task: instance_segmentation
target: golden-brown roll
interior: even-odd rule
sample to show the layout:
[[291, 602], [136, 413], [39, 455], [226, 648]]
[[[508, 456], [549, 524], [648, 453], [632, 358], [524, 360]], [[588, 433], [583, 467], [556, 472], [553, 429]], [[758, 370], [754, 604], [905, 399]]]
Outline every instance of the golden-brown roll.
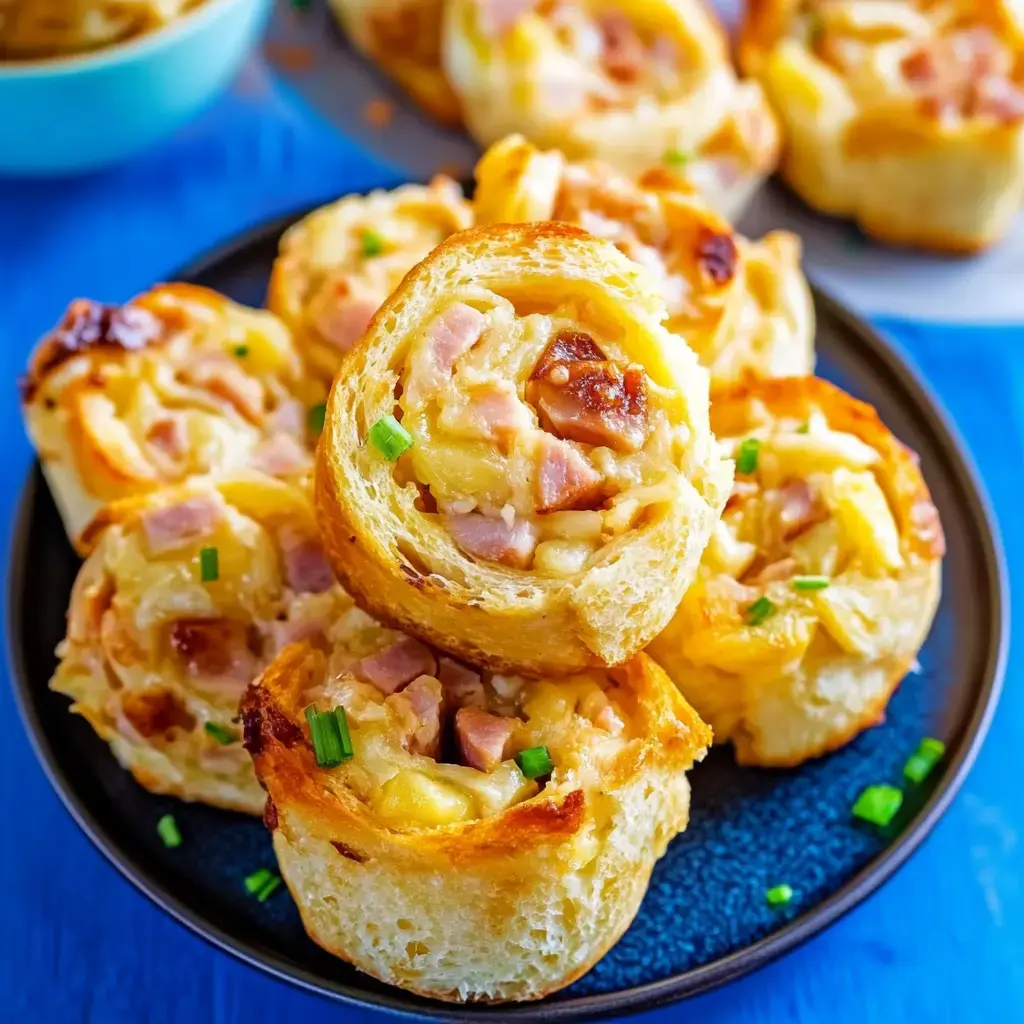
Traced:
[[789, 232], [773, 231], [759, 241], [746, 240], [708, 207], [682, 178], [664, 167], [646, 171], [636, 181], [599, 162], [571, 163], [559, 151], [541, 152], [520, 136], [510, 136], [490, 148], [477, 165], [474, 213], [477, 224], [553, 220], [574, 224], [615, 243], [620, 250], [649, 269], [658, 279], [669, 315], [665, 326], [683, 337], [711, 373], [712, 390], [758, 378], [810, 374], [814, 365], [814, 312], [810, 291], [800, 266], [800, 240]]
[[708, 375], [689, 348], [660, 324], [666, 312], [654, 279], [610, 244], [565, 224], [490, 226], [453, 236], [410, 273], [375, 317], [361, 342], [345, 359], [330, 397], [317, 470], [318, 519], [336, 572], [349, 591], [378, 616], [472, 661], [524, 671], [558, 673], [625, 661], [666, 625], [691, 579], [728, 494], [733, 465], [721, 456], [708, 425]]
[[146, 789], [254, 814], [262, 812], [264, 800], [241, 742], [238, 705], [242, 693], [282, 646], [298, 638], [326, 638], [332, 629], [343, 629], [354, 604], [338, 586], [323, 555], [309, 499], [299, 489], [269, 478], [243, 477], [214, 486], [199, 482], [120, 502], [102, 512], [83, 538], [92, 547], [73, 587], [66, 638], [58, 649], [60, 661], [50, 686], [73, 699], [72, 710], [86, 718], [120, 761]]
[[386, 70], [419, 105], [436, 120], [447, 126], [455, 127], [462, 123], [459, 102], [446, 78], [441, 59], [441, 29], [444, 0], [330, 0], [330, 5], [353, 43], [358, 49]]
[[410, 269], [452, 233], [470, 227], [472, 212], [457, 183], [440, 175], [429, 186], [405, 185], [393, 190], [349, 196], [315, 211], [284, 233], [269, 284], [268, 305], [292, 330], [299, 350], [312, 371], [326, 381], [332, 380], [344, 353], [353, 346], [365, 330], [374, 312]]
[[[301, 644], [287, 647], [242, 701], [246, 743], [268, 796], [266, 815], [282, 874], [297, 902], [307, 931], [325, 949], [384, 981], [439, 1000], [492, 1002], [541, 998], [578, 978], [612, 946], [636, 914], [654, 863], [688, 820], [689, 788], [686, 772], [704, 753], [711, 734], [656, 665], [642, 654], [624, 666], [565, 678], [534, 680], [473, 671], [406, 637], [370, 625], [357, 642], [339, 646], [329, 655]], [[312, 703], [320, 713], [344, 707], [351, 757], [334, 768], [319, 768], [303, 709]]]
[[299, 357], [283, 324], [270, 313], [244, 308], [207, 289], [183, 284], [160, 285], [119, 308], [82, 300], [71, 303], [60, 325], [38, 344], [22, 384], [25, 422], [71, 539], [76, 545], [86, 524], [109, 502], [151, 491], [203, 474], [219, 475], [250, 468], [283, 478], [298, 479], [310, 473], [319, 423], [309, 424], [309, 411], [324, 400], [324, 385], [303, 379]]
[[805, 201], [824, 212], [854, 219], [865, 232], [887, 242], [953, 252], [972, 252], [1004, 235], [1019, 208], [1024, 188], [1024, 18], [1008, 0], [754, 0], [748, 5], [740, 49], [743, 68], [760, 79], [784, 125], [787, 141], [782, 166], [783, 176]]
[[446, 8], [443, 53], [447, 74], [461, 100], [466, 124], [479, 142], [487, 147], [510, 133], [521, 133], [540, 147], [561, 149], [570, 159], [598, 158], [632, 175], [663, 163], [682, 168], [716, 209], [731, 219], [738, 215], [757, 186], [775, 166], [779, 146], [778, 125], [757, 82], [739, 82], [729, 60], [725, 34], [702, 0], [634, 0], [630, 4], [595, 0], [525, 0], [509, 3], [498, 0], [450, 0]]
[[0, 59], [27, 60], [73, 54], [111, 45], [162, 27], [203, 0], [6, 0], [0, 7]]
[[913, 453], [893, 438], [872, 408], [819, 379], [767, 380], [715, 397], [711, 421], [718, 437], [733, 447], [738, 466], [734, 492], [703, 560], [697, 583], [688, 591], [671, 625], [648, 648], [715, 731], [716, 740], [733, 742], [740, 763], [790, 766], [837, 748], [881, 719], [891, 694], [914, 663], [938, 605], [944, 539], [939, 519]]

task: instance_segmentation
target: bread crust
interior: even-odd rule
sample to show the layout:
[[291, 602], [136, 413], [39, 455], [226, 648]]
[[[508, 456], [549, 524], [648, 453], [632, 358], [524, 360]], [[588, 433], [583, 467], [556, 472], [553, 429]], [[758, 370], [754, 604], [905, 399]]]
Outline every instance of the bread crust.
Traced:
[[[263, 812], [264, 797], [242, 745], [237, 706], [247, 683], [272, 659], [280, 634], [315, 635], [353, 603], [336, 583], [323, 593], [297, 593], [289, 588], [282, 544], [318, 549], [319, 542], [310, 498], [298, 488], [271, 478], [241, 476], [215, 484], [202, 480], [117, 502], [106, 508], [85, 530], [81, 541], [87, 555], [72, 592], [67, 635], [58, 649], [59, 662], [50, 687], [74, 700], [70, 710], [84, 717], [141, 785], [151, 791], [255, 815]], [[210, 503], [217, 520], [207, 535], [156, 555], [148, 549], [143, 519], [148, 515], [189, 501]], [[200, 546], [217, 548], [219, 566], [217, 582], [201, 583], [198, 568]]]
[[445, 127], [458, 128], [462, 122], [459, 100], [445, 76], [440, 55], [443, 0], [330, 0], [331, 9], [356, 47], [385, 70], [424, 111]]
[[[741, 437], [767, 423], [783, 419], [795, 424], [823, 414], [829, 428], [855, 437], [879, 455], [870, 470], [881, 487], [895, 521], [902, 566], [887, 572], [868, 571], [855, 551], [852, 562], [832, 573], [828, 589], [808, 594], [794, 594], [789, 580], [733, 587], [732, 576], [706, 556], [698, 584], [687, 594], [674, 621], [648, 648], [711, 726], [719, 742], [732, 742], [739, 763], [788, 768], [841, 747], [865, 729], [879, 722], [893, 691], [912, 668], [932, 622], [940, 596], [941, 559], [945, 549], [941, 525], [914, 454], [890, 433], [872, 408], [818, 378], [759, 381], [716, 396], [711, 418], [719, 437]], [[818, 603], [825, 595], [848, 595], [864, 636], [862, 650], [844, 649], [834, 638], [827, 611]], [[719, 639], [756, 642], [761, 653], [723, 670], [721, 653], [704, 658], [713, 630], [720, 630]], [[763, 593], [777, 606], [761, 641], [744, 617], [743, 609]], [[722, 593], [735, 595], [736, 605], [723, 604]]]
[[[654, 663], [642, 655], [613, 672], [619, 684], [636, 694], [635, 735], [593, 783], [558, 771], [538, 794], [489, 817], [432, 828], [394, 830], [346, 785], [346, 769], [318, 770], [301, 716], [302, 693], [323, 676], [324, 654], [295, 644], [284, 651], [246, 695], [243, 714], [256, 771], [267, 792], [275, 848], [283, 876], [296, 900], [309, 935], [328, 951], [381, 980], [425, 996], [450, 1001], [500, 1002], [541, 998], [577, 979], [611, 947], [635, 915], [656, 859], [688, 821], [689, 787], [684, 773], [703, 753], [711, 734]], [[360, 753], [355, 732], [353, 766], [358, 770]]]
[[[269, 281], [267, 306], [289, 326], [303, 360], [314, 375], [329, 383], [337, 372], [344, 350], [356, 341], [360, 332], [333, 337], [339, 304], [346, 302], [368, 303], [363, 327], [374, 309], [384, 301], [409, 270], [450, 234], [471, 227], [472, 213], [459, 184], [440, 174], [428, 185], [408, 184], [389, 191], [377, 190], [365, 195], [349, 195], [318, 209], [294, 225], [283, 235]], [[383, 250], [366, 256], [363, 237], [368, 230]]]
[[[870, 88], [827, 57], [830, 24], [855, 26], [859, 16], [872, 25], [870, 3], [849, 2], [816, 12], [818, 37], [800, 36], [802, 9], [792, 0], [755, 0], [747, 6], [739, 44], [740, 65], [763, 84], [784, 128], [787, 141], [780, 170], [789, 184], [809, 204], [823, 212], [853, 219], [869, 235], [887, 243], [955, 254], [969, 254], [986, 248], [1006, 234], [1024, 196], [1024, 108], [1020, 91], [1024, 86], [1024, 49], [1019, 15], [1000, 0], [938, 5], [908, 4], [875, 49], [865, 49], [872, 77]], [[1012, 67], [1007, 78], [1017, 97], [965, 99], [961, 89], [978, 89], [988, 70], [972, 71], [966, 85], [951, 85], [945, 94], [938, 71], [923, 64], [912, 76], [902, 63], [958, 34], [986, 32], [1005, 49]]]
[[324, 385], [308, 380], [285, 326], [270, 313], [245, 308], [205, 288], [181, 283], [157, 286], [121, 307], [107, 307], [84, 299], [72, 303], [60, 325], [38, 343], [22, 385], [24, 420], [72, 542], [81, 549], [80, 534], [106, 504], [178, 484], [196, 475], [233, 473], [268, 460], [277, 444], [284, 446], [287, 460], [270, 469], [295, 482], [311, 474], [313, 444], [306, 425], [306, 408], [324, 399]]
[[[627, 660], [666, 623], [696, 569], [697, 562], [727, 496], [732, 464], [721, 458], [707, 425], [708, 379], [692, 352], [660, 326], [664, 308], [644, 271], [606, 243], [564, 224], [490, 226], [453, 236], [410, 273], [377, 314], [359, 345], [346, 356], [330, 396], [316, 474], [317, 506], [326, 549], [342, 582], [374, 615], [468, 660], [528, 673], [560, 673]], [[584, 297], [617, 323], [628, 359], [644, 367], [658, 383], [683, 400], [690, 441], [684, 460], [667, 471], [671, 495], [645, 525], [632, 528], [607, 544], [579, 572], [559, 577], [477, 560], [463, 553], [437, 516], [418, 511], [416, 486], [396, 484], [393, 467], [365, 440], [370, 427], [395, 406], [395, 389], [411, 337], [453, 299], [526, 294], [551, 305]]]
[[[731, 220], [739, 216], [757, 187], [776, 166], [780, 144], [778, 126], [761, 88], [755, 81], [739, 81], [731, 65], [724, 31], [709, 8], [698, 0], [635, 0], [609, 17], [596, 2], [574, 5], [594, 33], [606, 30], [600, 18], [622, 19], [655, 35], [687, 72], [666, 98], [649, 89], [622, 100], [595, 99], [586, 89], [601, 73], [576, 54], [552, 24], [553, 14], [539, 12], [532, 3], [499, 28], [488, 28], [481, 0], [453, 0], [446, 6], [443, 55], [447, 73], [462, 101], [466, 125], [480, 144], [488, 147], [508, 134], [521, 133], [541, 148], [562, 150], [570, 159], [601, 159], [632, 176], [668, 160], [686, 164], [686, 174], [715, 209]], [[640, 64], [645, 69], [653, 58], [646, 54]], [[616, 90], [614, 75], [604, 84]], [[611, 31], [621, 31], [617, 20]]]
[[800, 238], [787, 231], [773, 231], [757, 242], [743, 237], [704, 203], [690, 183], [669, 168], [654, 168], [633, 179], [598, 161], [570, 163], [557, 151], [541, 152], [520, 136], [510, 136], [493, 145], [477, 164], [473, 210], [478, 224], [554, 220], [570, 223], [614, 242], [628, 257], [657, 266], [669, 314], [665, 326], [685, 340], [710, 372], [712, 392], [754, 378], [811, 374], [814, 366], [814, 310], [809, 288], [802, 271]]

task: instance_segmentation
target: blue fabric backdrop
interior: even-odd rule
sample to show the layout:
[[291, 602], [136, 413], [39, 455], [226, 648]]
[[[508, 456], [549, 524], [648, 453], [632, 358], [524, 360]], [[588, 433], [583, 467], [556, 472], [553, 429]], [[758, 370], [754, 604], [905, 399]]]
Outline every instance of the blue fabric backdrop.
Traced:
[[[31, 457], [19, 420], [14, 384], [34, 338], [54, 321], [72, 295], [122, 301], [220, 241], [277, 214], [351, 190], [399, 182], [402, 170], [381, 164], [342, 139], [254, 61], [227, 97], [175, 140], [115, 171], [63, 183], [0, 180], [0, 379], [8, 381], [7, 398], [0, 403], [0, 519], [7, 527]], [[1006, 688], [988, 741], [958, 800], [924, 847], [888, 885], [838, 925], [784, 960], [720, 991], [642, 1019], [756, 1022], [966, 1021], [1009, 1022], [1024, 1020], [1024, 858], [1021, 847], [1024, 801], [1019, 764], [1024, 744], [1024, 698], [1016, 676], [1022, 658], [1012, 647]], [[383, 1021], [381, 1016], [333, 1007], [243, 967], [184, 931], [123, 882], [77, 830], [44, 779], [22, 730], [8, 685], [0, 687], [0, 804], [5, 812], [0, 864], [0, 1021], [72, 1024], [249, 1024], [253, 1021], [316, 1020]], [[948, 407], [974, 453], [1001, 521], [1012, 579], [1024, 564], [1024, 534], [1019, 509], [1024, 477], [1024, 328], [963, 328], [887, 322], [879, 324], [906, 348]]]

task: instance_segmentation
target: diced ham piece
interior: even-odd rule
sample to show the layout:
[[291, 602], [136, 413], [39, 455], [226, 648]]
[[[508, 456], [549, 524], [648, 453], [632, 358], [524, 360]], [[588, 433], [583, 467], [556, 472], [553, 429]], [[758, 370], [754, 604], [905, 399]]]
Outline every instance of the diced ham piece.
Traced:
[[484, 0], [479, 6], [479, 27], [484, 34], [492, 37], [499, 36], [514, 26], [519, 19], [534, 8], [536, 0]]
[[629, 83], [635, 82], [640, 75], [647, 61], [646, 48], [630, 20], [619, 11], [610, 11], [601, 16], [598, 21], [603, 41], [602, 63], [609, 76], [618, 82]]
[[196, 497], [171, 506], [152, 510], [144, 514], [141, 520], [150, 554], [159, 555], [178, 548], [207, 536], [214, 530], [219, 520], [221, 512], [219, 505], [207, 498]]
[[643, 446], [649, 433], [647, 382], [643, 370], [631, 367], [624, 371], [608, 362], [580, 361], [553, 367], [545, 379], [532, 381], [527, 392], [542, 415], [542, 422], [560, 437], [597, 446], [605, 446], [621, 452], [636, 452]]
[[373, 297], [351, 293], [347, 282], [341, 281], [329, 285], [327, 290], [321, 292], [311, 305], [310, 315], [312, 327], [321, 338], [342, 353], [349, 351], [361, 338], [380, 304], [379, 300]]
[[549, 376], [551, 370], [560, 364], [576, 362], [601, 362], [607, 358], [591, 336], [585, 333], [566, 329], [559, 332], [547, 346], [535, 366], [530, 379], [543, 379]]
[[444, 695], [449, 704], [455, 707], [485, 707], [486, 697], [483, 684], [479, 674], [461, 663], [449, 658], [442, 657], [439, 662], [438, 676], [444, 691]]
[[765, 565], [751, 574], [744, 577], [743, 583], [753, 586], [761, 586], [771, 582], [786, 580], [795, 574], [797, 566], [795, 559], [787, 557]]
[[335, 577], [321, 545], [317, 539], [303, 536], [286, 529], [281, 531], [279, 539], [283, 554], [285, 575], [289, 588], [298, 593], [322, 593], [335, 584]]
[[411, 637], [404, 637], [394, 645], [372, 656], [363, 659], [352, 666], [352, 672], [359, 678], [376, 686], [382, 693], [389, 695], [405, 687], [420, 675], [433, 676], [437, 670], [435, 658], [430, 649]]
[[621, 735], [626, 725], [613, 706], [609, 703], [594, 717], [593, 724], [598, 728], [603, 729], [614, 736]]
[[227, 692], [241, 694], [259, 671], [259, 661], [249, 645], [249, 630], [244, 623], [225, 618], [211, 619], [178, 619], [171, 627], [169, 635], [170, 646], [184, 663], [190, 676]]
[[413, 753], [436, 758], [440, 752], [441, 716], [443, 701], [442, 686], [436, 678], [426, 675], [417, 677], [400, 693], [391, 698], [401, 710], [405, 711], [412, 727], [405, 741], [407, 749]]
[[982, 79], [975, 84], [965, 112], [969, 116], [978, 116], [989, 115], [1003, 122], [1015, 121], [1024, 118], [1024, 94], [1018, 86], [1004, 78], [991, 77]]
[[322, 620], [314, 618], [282, 622], [278, 621], [272, 622], [271, 633], [276, 653], [289, 644], [303, 641], [322, 642], [326, 635], [326, 623]]
[[527, 429], [532, 425], [532, 418], [529, 411], [519, 399], [514, 389], [490, 386], [479, 390], [474, 394], [466, 411], [466, 420], [480, 436], [489, 440], [502, 440]]
[[778, 520], [783, 540], [790, 540], [810, 527], [827, 519], [828, 512], [819, 495], [813, 491], [806, 481], [793, 479], [785, 482], [777, 493]]
[[166, 733], [174, 727], [190, 732], [195, 725], [195, 720], [181, 704], [173, 691], [164, 686], [158, 685], [139, 690], [125, 690], [121, 697], [121, 714], [129, 726], [139, 735], [147, 738]]
[[183, 421], [178, 417], [167, 417], [156, 421], [150, 427], [146, 434], [146, 440], [157, 449], [172, 459], [180, 460], [187, 451], [188, 446], [186, 429]]
[[512, 719], [501, 717], [473, 707], [465, 707], [458, 710], [455, 719], [455, 731], [461, 751], [463, 762], [470, 767], [487, 772], [492, 771], [504, 758], [504, 747], [514, 732], [515, 723]]
[[467, 554], [473, 557], [501, 563], [516, 568], [528, 568], [538, 541], [536, 530], [531, 523], [523, 519], [516, 519], [510, 524], [500, 517], [490, 517], [476, 512], [459, 515], [450, 515], [446, 517], [447, 526], [456, 544]]
[[312, 461], [308, 452], [296, 439], [293, 435], [286, 433], [277, 433], [259, 445], [252, 456], [253, 467], [261, 472], [278, 477], [297, 474], [310, 467]]
[[591, 507], [598, 496], [604, 479], [579, 452], [568, 442], [543, 434], [539, 444], [536, 464], [535, 493], [538, 510], [544, 512]]
[[239, 364], [225, 354], [215, 354], [198, 359], [187, 368], [184, 375], [187, 381], [216, 395], [231, 404], [239, 414], [252, 422], [257, 422], [264, 412], [265, 392], [260, 381], [246, 373]]
[[269, 416], [267, 421], [270, 428], [276, 432], [281, 432], [301, 437], [305, 435], [307, 419], [307, 411], [305, 406], [300, 402], [294, 399], [286, 399], [279, 404]]
[[428, 328], [424, 351], [418, 359], [408, 382], [409, 390], [415, 398], [424, 399], [436, 394], [451, 377], [456, 361], [474, 345], [481, 335], [487, 323], [486, 315], [462, 302], [454, 302], [442, 313], [433, 320]]

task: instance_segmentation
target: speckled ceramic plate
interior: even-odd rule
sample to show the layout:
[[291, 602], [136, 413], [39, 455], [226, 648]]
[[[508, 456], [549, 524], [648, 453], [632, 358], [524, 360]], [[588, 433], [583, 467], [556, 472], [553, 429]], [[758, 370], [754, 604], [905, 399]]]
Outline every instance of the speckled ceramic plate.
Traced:
[[[69, 811], [107, 857], [134, 884], [187, 927], [254, 966], [335, 1000], [389, 1009], [425, 1020], [580, 1021], [632, 1012], [686, 997], [737, 977], [786, 952], [835, 920], [884, 882], [920, 844], [954, 796], [978, 750], [998, 696], [1008, 634], [1003, 562], [991, 515], [968, 458], [944, 414], [903, 357], [876, 333], [825, 296], [817, 294], [819, 373], [874, 405], [895, 434], [917, 451], [948, 537], [942, 604], [916, 673], [906, 678], [892, 701], [886, 721], [837, 753], [793, 771], [739, 769], [728, 748], [717, 748], [692, 774], [694, 796], [690, 829], [670, 845], [632, 928], [586, 977], [542, 1003], [510, 1007], [460, 1007], [433, 1003], [385, 986], [330, 957], [304, 935], [296, 909], [284, 890], [263, 905], [247, 897], [240, 881], [272, 858], [270, 838], [259, 821], [151, 795], [133, 783], [82, 719], [67, 713], [67, 700], [46, 689], [78, 561], [65, 539], [56, 509], [37, 470], [27, 484], [12, 550], [10, 643], [20, 704], [37, 753]], [[252, 304], [261, 304], [282, 223], [277, 223], [211, 256], [180, 275]], [[869, 783], [900, 781], [902, 764], [924, 734], [945, 739], [949, 756], [924, 786], [911, 792], [887, 835], [858, 826], [849, 815], [854, 797]], [[154, 830], [157, 819], [172, 810], [187, 841], [178, 850], [164, 850]], [[764, 890], [783, 880], [798, 890], [793, 904], [782, 913], [765, 905]]]

